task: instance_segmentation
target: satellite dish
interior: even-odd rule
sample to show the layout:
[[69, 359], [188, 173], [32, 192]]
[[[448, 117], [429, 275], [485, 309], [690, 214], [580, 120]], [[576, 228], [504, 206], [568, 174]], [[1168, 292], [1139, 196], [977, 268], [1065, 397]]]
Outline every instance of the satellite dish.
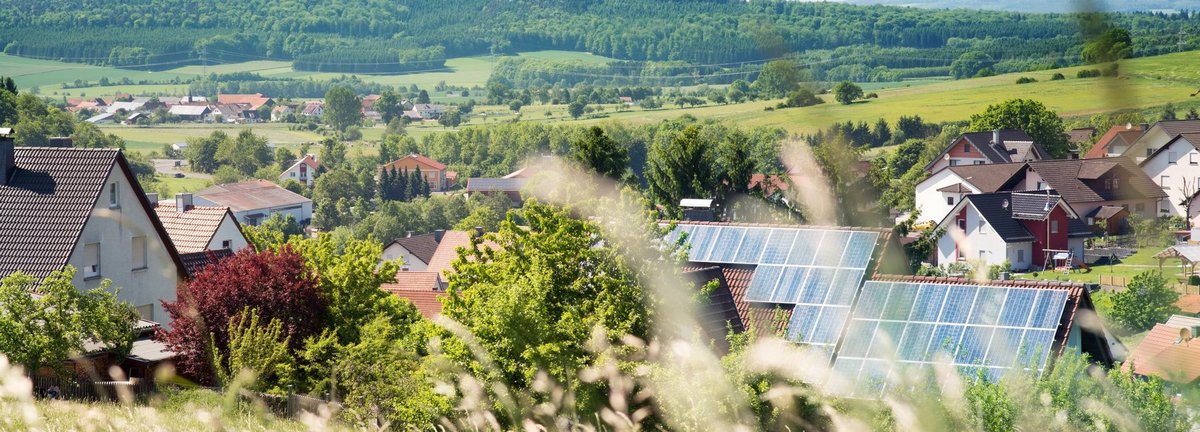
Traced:
[[950, 156], [947, 152], [947, 154], [944, 154], [943, 159], [948, 161], [949, 159], [950, 161]]
[[1009, 207], [1009, 201], [1006, 199], [1002, 201], [1002, 206], [1004, 209], [1008, 209]]

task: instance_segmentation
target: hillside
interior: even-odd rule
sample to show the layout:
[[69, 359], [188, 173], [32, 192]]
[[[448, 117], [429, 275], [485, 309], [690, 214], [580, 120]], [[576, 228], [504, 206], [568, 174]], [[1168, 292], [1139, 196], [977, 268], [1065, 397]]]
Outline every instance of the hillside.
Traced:
[[926, 8], [964, 8], [1022, 12], [1067, 13], [1084, 11], [1084, 7], [1097, 8], [1104, 10], [1121, 12], [1167, 10], [1195, 10], [1200, 8], [1200, 1], [1192, 0], [1112, 0], [1089, 2], [1066, 1], [1058, 2], [1051, 2], [1032, 0], [919, 0], [841, 0], [850, 3], [864, 5], [883, 5], [910, 6]]

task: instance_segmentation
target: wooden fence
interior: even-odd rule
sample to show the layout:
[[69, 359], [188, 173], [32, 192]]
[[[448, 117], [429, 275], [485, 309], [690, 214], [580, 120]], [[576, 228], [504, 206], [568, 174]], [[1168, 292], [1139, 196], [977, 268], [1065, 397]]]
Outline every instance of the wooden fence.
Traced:
[[[1124, 276], [1099, 275], [1099, 283], [1103, 289], [1121, 291], [1128, 285], [1132, 278]], [[1169, 281], [1171, 288], [1177, 292], [1184, 294], [1200, 294], [1200, 286], [1194, 285], [1189, 285], [1181, 281]]]
[[137, 379], [126, 381], [93, 381], [89, 379], [69, 377], [65, 378], [36, 376], [31, 379], [35, 396], [51, 399], [59, 399], [93, 401], [116, 401], [121, 400], [122, 394], [134, 399], [144, 399], [156, 391], [153, 381]]

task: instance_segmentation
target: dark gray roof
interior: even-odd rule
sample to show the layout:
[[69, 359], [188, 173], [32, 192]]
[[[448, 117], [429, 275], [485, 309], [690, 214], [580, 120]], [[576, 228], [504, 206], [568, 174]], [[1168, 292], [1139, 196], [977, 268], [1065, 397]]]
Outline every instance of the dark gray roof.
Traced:
[[708, 294], [707, 300], [698, 312], [697, 318], [701, 327], [708, 335], [712, 342], [727, 349], [726, 335], [730, 329], [737, 334], [745, 331], [745, 326], [739, 315], [732, 292], [721, 267], [713, 266], [695, 269], [685, 269], [683, 276], [688, 279], [701, 291], [709, 281], [717, 281], [717, 287]]
[[1058, 205], [1061, 199], [1058, 195], [1025, 193], [1011, 193], [1011, 203], [1012, 217], [1017, 219], [1038, 220], [1044, 220], [1053, 208]]
[[397, 239], [392, 241], [407, 250], [419, 259], [425, 264], [428, 264], [437, 250], [439, 243], [433, 233]]
[[19, 271], [40, 279], [66, 266], [85, 225], [103, 191], [106, 180], [115, 166], [120, 165], [163, 241], [181, 271], [183, 267], [165, 231], [154, 214], [118, 149], [45, 148], [33, 147], [16, 147], [14, 152], [16, 168], [6, 184], [0, 185], [0, 276]]
[[[1017, 193], [1005, 192], [969, 195], [963, 200], [970, 202], [998, 235], [1007, 242], [1033, 241], [1034, 237], [1020, 220], [1044, 220], [1049, 212], [1045, 211], [1045, 204], [1048, 195], [1052, 199], [1051, 208], [1060, 202], [1060, 198], [1051, 191], [1041, 191], [1041, 193]], [[1080, 219], [1068, 217], [1067, 229], [1068, 237], [1091, 236], [1093, 230]], [[1023, 195], [1023, 197], [1014, 197], [1014, 195]], [[1036, 214], [1042, 214], [1039, 219]], [[1015, 204], [1019, 200], [1021, 204]]]
[[471, 192], [518, 192], [523, 188], [528, 179], [524, 178], [469, 178], [467, 184], [466, 191]]
[[234, 255], [234, 252], [227, 248], [213, 250], [207, 250], [196, 252], [179, 254], [189, 275], [193, 276], [207, 267], [221, 260]]
[[954, 140], [936, 157], [927, 164], [925, 168], [927, 171], [957, 144], [964, 139], [971, 144], [972, 148], [978, 150], [991, 164], [995, 164], [1025, 161], [1027, 156], [1032, 153], [1035, 159], [1039, 160], [1050, 159], [1050, 154], [1039, 144], [1034, 142], [1033, 138], [1023, 131], [1019, 130], [999, 130], [1000, 144], [997, 146], [993, 141], [993, 131], [967, 133]]
[[1182, 134], [1193, 133], [1200, 133], [1200, 120], [1173, 120], [1169, 121], [1161, 121], [1155, 124], [1155, 126], [1159, 127], [1171, 137]]
[[[1123, 199], [1161, 198], [1166, 196], [1162, 189], [1151, 179], [1131, 159], [1120, 157], [1113, 158], [1048, 160], [1027, 163], [1031, 168], [1038, 173], [1049, 186], [1057, 191], [1067, 202], [1072, 204]], [[1085, 180], [1091, 181], [1099, 178], [1111, 172], [1120, 180], [1120, 187], [1114, 191], [1093, 188], [1096, 183], [1088, 184]]]

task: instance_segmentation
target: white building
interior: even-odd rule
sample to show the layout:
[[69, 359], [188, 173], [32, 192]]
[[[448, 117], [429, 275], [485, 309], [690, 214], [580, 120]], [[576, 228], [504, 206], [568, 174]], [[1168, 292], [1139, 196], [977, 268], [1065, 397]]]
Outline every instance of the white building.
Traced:
[[[1083, 239], [1092, 236], [1092, 229], [1083, 222], [1059, 196], [1047, 191], [1036, 193], [1013, 193], [1007, 192], [969, 195], [949, 212], [937, 227], [946, 231], [937, 241], [936, 262], [940, 264], [959, 262], [987, 265], [999, 265], [1008, 260], [1014, 270], [1041, 269], [1047, 261], [1046, 251], [1069, 251], [1070, 260], [1077, 264], [1083, 260]], [[1051, 252], [1050, 259], [1063, 252]]]
[[407, 237], [394, 240], [383, 249], [383, 260], [403, 260], [401, 271], [426, 271], [430, 262], [446, 232], [442, 230], [436, 230], [435, 232], [421, 235], [414, 235], [410, 232]]
[[312, 216], [313, 208], [311, 200], [281, 187], [269, 181], [258, 179], [244, 182], [216, 185], [193, 194], [197, 205], [229, 207], [240, 224], [256, 225], [273, 215], [278, 214], [284, 217], [291, 216], [302, 225], [308, 224]]
[[156, 213], [179, 253], [186, 254], [225, 249], [235, 252], [247, 247], [249, 243], [230, 209], [225, 207], [194, 206], [192, 193], [177, 193], [174, 200], [158, 201], [156, 194], [148, 194], [148, 198], [154, 203]]
[[312, 154], [307, 154], [292, 165], [280, 174], [279, 178], [281, 182], [285, 180], [294, 180], [307, 186], [312, 187], [319, 172], [320, 165]]
[[915, 186], [915, 209], [920, 212], [920, 221], [939, 221], [967, 195], [972, 194], [995, 192], [999, 189], [1020, 170], [1024, 168], [1025, 164], [992, 164], [980, 166], [951, 166], [936, 172]]
[[1158, 122], [1141, 134], [1139, 138], [1121, 152], [1121, 155], [1132, 158], [1139, 163], [1179, 135], [1186, 134], [1200, 133], [1200, 120], [1172, 120]]
[[[1194, 201], [1200, 188], [1200, 137], [1200, 132], [1178, 135], [1160, 147], [1140, 163], [1142, 169], [1168, 196], [1159, 201], [1158, 210], [1160, 216], [1184, 216], [1187, 211], [1186, 201]], [[1190, 213], [1186, 218], [1195, 222], [1199, 219], [1200, 205], [1193, 205]]]
[[120, 150], [102, 149], [13, 147], [12, 140], [0, 140], [0, 227], [0, 276], [21, 272], [40, 279], [69, 265], [76, 268], [73, 284], [80, 289], [99, 288], [104, 280], [112, 280], [112, 288], [120, 288], [118, 298], [133, 305], [145, 320], [166, 320], [167, 316], [161, 305], [162, 301], [175, 302], [176, 286], [185, 279], [186, 271], [169, 237], [153, 211]]

